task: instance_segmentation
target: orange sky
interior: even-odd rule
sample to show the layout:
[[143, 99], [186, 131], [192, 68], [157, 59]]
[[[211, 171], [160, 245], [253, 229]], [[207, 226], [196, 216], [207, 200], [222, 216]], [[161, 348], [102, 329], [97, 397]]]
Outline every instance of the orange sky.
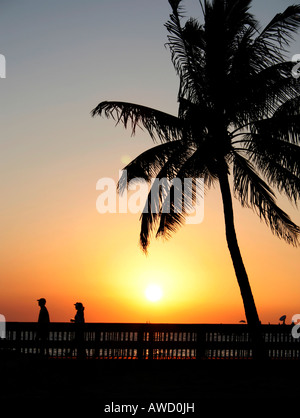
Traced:
[[[1, 307], [8, 320], [25, 321], [35, 321], [38, 313], [36, 298], [46, 297], [52, 321], [68, 321], [74, 314], [73, 304], [77, 301], [83, 302], [87, 321], [99, 322], [237, 322], [244, 318], [243, 306], [225, 240], [222, 213], [218, 187], [205, 197], [205, 215], [203, 223], [198, 225], [187, 225], [168, 241], [158, 240], [152, 242], [147, 257], [143, 254], [138, 245], [139, 226], [138, 215], [126, 214], [112, 214], [100, 215], [91, 204], [93, 200], [84, 199], [75, 206], [70, 214], [60, 205], [52, 209], [52, 217], [49, 208], [35, 217], [33, 208], [23, 215], [18, 223], [16, 219], [3, 253], [2, 280], [4, 291], [1, 296]], [[241, 210], [237, 204], [236, 217], [240, 244], [262, 322], [275, 322], [284, 313], [290, 317], [298, 311], [300, 285], [298, 280], [299, 262], [297, 258], [298, 250], [273, 237], [271, 233], [250, 210]], [[145, 288], [150, 283], [161, 285], [164, 295], [158, 303], [149, 302], [144, 296]]]
[[[178, 83], [168, 52], [163, 46], [167, 36], [163, 26], [170, 12], [168, 2], [159, 10], [150, 2], [140, 0], [135, 7], [135, 17], [128, 13], [130, 0], [116, 8], [110, 0], [91, 4], [89, 9], [80, 1], [71, 10], [57, 2], [56, 7], [28, 0], [16, 9], [12, 3], [2, 12], [2, 50], [7, 60], [7, 79], [0, 79], [1, 99], [1, 186], [0, 231], [1, 237], [0, 260], [0, 312], [9, 321], [36, 321], [38, 314], [37, 298], [45, 297], [52, 321], [68, 321], [75, 315], [74, 302], [84, 303], [86, 322], [127, 322], [236, 323], [245, 318], [242, 302], [225, 239], [223, 214], [218, 185], [205, 196], [205, 212], [203, 224], [182, 227], [169, 241], [156, 240], [152, 242], [146, 257], [139, 248], [139, 214], [99, 214], [96, 209], [96, 181], [103, 177], [117, 178], [127, 156], [133, 157], [153, 144], [146, 134], [138, 132], [134, 139], [121, 127], [114, 128], [114, 122], [90, 117], [89, 111], [102, 100], [116, 99], [135, 102], [158, 108], [175, 114]], [[265, 323], [277, 323], [280, 316], [286, 313], [288, 322], [293, 315], [300, 312], [299, 248], [295, 249], [276, 238], [251, 210], [244, 209], [235, 201], [236, 224], [239, 241], [261, 320]], [[157, 283], [162, 287], [163, 297], [158, 303], [148, 302], [144, 293], [148, 283]], [[282, 4], [272, 0], [273, 9], [266, 7], [264, 18], [282, 9]], [[300, 224], [300, 213], [283, 203], [295, 222]], [[190, 1], [191, 10], [198, 9], [199, 3]], [[125, 12], [129, 18], [124, 22]]]

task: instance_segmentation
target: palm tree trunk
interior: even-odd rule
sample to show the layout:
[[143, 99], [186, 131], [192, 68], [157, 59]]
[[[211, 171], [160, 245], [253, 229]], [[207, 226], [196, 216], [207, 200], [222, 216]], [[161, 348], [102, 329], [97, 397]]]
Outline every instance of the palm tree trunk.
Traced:
[[227, 168], [227, 167], [220, 170], [219, 176], [219, 180], [223, 203], [225, 222], [227, 243], [230, 253], [240, 290], [244, 306], [245, 313], [250, 332], [252, 336], [254, 355], [254, 357], [261, 357], [262, 350], [261, 343], [261, 338], [259, 330], [260, 322], [253, 296], [248, 277], [239, 248], [234, 224], [234, 220], [232, 200], [228, 179]]

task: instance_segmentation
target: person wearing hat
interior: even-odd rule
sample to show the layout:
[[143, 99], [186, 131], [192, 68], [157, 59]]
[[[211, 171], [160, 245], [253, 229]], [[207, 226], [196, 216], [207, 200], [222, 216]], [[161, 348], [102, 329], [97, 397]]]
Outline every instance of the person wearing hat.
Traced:
[[84, 315], [84, 308], [82, 303], [80, 302], [76, 302], [74, 305], [76, 310], [77, 310], [76, 314], [74, 318], [75, 319], [71, 319], [71, 322], [74, 322], [78, 324], [81, 324], [85, 322]]
[[48, 311], [45, 305], [46, 305], [46, 300], [45, 298], [41, 298], [37, 300], [40, 307], [40, 310], [38, 318], [37, 338], [40, 342], [39, 347], [39, 353], [43, 355], [46, 344], [47, 338], [48, 340], [49, 327], [50, 319]]
[[75, 333], [75, 339], [74, 343], [77, 350], [77, 359], [81, 359], [85, 358], [84, 337], [84, 331], [83, 326], [85, 321], [84, 316], [84, 308], [82, 303], [77, 301], [74, 305], [77, 312], [73, 320], [72, 318], [70, 322], [74, 322], [76, 324]]
[[37, 300], [40, 307], [40, 310], [38, 319], [38, 323], [41, 324], [49, 324], [50, 320], [49, 314], [47, 309], [45, 305], [46, 305], [46, 300], [45, 298], [41, 298]]

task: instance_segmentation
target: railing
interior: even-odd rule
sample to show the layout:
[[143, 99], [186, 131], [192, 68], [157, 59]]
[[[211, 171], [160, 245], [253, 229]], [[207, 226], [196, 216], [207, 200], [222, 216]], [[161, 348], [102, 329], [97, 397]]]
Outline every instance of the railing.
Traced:
[[[247, 325], [207, 324], [155, 324], [113, 323], [85, 323], [82, 330], [76, 329], [76, 324], [66, 323], [51, 323], [45, 340], [37, 338], [37, 323], [25, 323], [7, 322], [6, 327], [6, 338], [0, 341], [0, 351], [31, 355], [44, 355], [53, 358], [74, 358], [78, 357], [104, 359], [251, 359], [253, 355], [251, 341]], [[261, 330], [267, 353], [270, 359], [300, 359], [300, 339], [293, 338], [290, 325], [262, 325]]]

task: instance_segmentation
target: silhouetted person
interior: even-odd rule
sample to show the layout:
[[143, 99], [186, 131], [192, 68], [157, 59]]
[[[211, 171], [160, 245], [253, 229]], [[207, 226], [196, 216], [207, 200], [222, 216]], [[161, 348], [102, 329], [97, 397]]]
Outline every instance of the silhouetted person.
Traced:
[[83, 324], [85, 322], [84, 317], [84, 309], [85, 309], [82, 304], [83, 303], [77, 302], [74, 305], [77, 312], [75, 315], [74, 319], [71, 319], [71, 322], [74, 322], [78, 324]]
[[48, 338], [49, 332], [49, 327], [50, 319], [48, 311], [45, 305], [46, 305], [46, 300], [45, 298], [41, 298], [37, 300], [40, 307], [40, 310], [38, 318], [37, 337], [37, 339], [39, 343], [39, 353], [43, 355], [44, 355], [45, 347], [46, 349], [46, 354], [48, 354], [48, 352], [47, 347], [46, 347]]
[[85, 321], [84, 316], [84, 308], [81, 302], [77, 302], [73, 305], [75, 305], [76, 313], [74, 319], [71, 319], [71, 322], [73, 322], [76, 324], [75, 331], [75, 343], [77, 350], [77, 359], [81, 359], [85, 357], [84, 341], [84, 329], [83, 329]]

